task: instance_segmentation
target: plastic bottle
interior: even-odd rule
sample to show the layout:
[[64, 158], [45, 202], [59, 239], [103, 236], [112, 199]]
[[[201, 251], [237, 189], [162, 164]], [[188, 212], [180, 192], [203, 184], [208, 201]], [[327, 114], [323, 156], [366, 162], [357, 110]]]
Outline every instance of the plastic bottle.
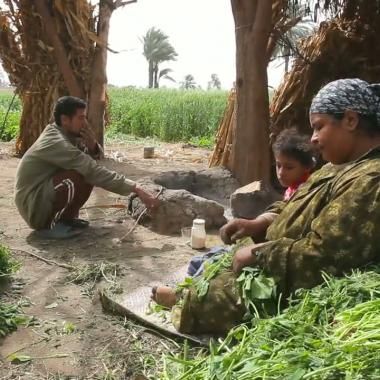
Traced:
[[193, 221], [193, 225], [191, 231], [191, 247], [194, 249], [201, 249], [205, 247], [206, 239], [205, 220], [203, 219], [196, 219]]

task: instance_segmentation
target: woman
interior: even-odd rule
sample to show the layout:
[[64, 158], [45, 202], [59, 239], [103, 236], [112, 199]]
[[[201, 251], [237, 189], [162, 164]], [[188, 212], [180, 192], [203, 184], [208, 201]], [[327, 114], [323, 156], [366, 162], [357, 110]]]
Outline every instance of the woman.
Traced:
[[[310, 110], [310, 121], [313, 132], [311, 140], [328, 164], [313, 174], [288, 202], [278, 202], [269, 211], [277, 215], [267, 230], [265, 243], [247, 246], [237, 251], [234, 257], [232, 271], [221, 273], [211, 281], [207, 295], [199, 301], [195, 289], [191, 288], [184, 293], [180, 302], [173, 310], [173, 322], [177, 329], [184, 333], [222, 333], [242, 321], [245, 310], [240, 301], [235, 278], [245, 266], [261, 267], [267, 275], [274, 278], [280, 291], [287, 296], [296, 289], [312, 287], [322, 282], [321, 270], [333, 275], [340, 275], [352, 269], [380, 260], [380, 85], [371, 85], [359, 79], [342, 79], [330, 83], [320, 90], [312, 102]], [[244, 222], [232, 221], [221, 229], [222, 239], [227, 243], [243, 236], [259, 235], [265, 227], [265, 222], [256, 220]]]

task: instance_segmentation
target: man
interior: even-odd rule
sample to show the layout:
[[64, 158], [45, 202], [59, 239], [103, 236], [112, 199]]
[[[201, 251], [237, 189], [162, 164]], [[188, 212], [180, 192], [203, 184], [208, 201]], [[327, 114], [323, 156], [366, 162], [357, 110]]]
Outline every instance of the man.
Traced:
[[86, 117], [86, 102], [81, 99], [69, 95], [58, 99], [54, 109], [54, 123], [47, 126], [38, 139], [24, 155], [17, 169], [15, 189], [15, 201], [20, 214], [30, 227], [37, 230], [40, 237], [58, 239], [69, 238], [78, 234], [81, 229], [88, 226], [89, 222], [78, 218], [79, 210], [88, 199], [94, 185], [121, 195], [127, 195], [132, 192], [136, 193], [146, 206], [150, 209], [156, 206], [158, 201], [150, 194], [146, 192], [134, 182], [121, 175], [98, 164], [95, 159], [100, 157], [102, 151], [88, 125]]

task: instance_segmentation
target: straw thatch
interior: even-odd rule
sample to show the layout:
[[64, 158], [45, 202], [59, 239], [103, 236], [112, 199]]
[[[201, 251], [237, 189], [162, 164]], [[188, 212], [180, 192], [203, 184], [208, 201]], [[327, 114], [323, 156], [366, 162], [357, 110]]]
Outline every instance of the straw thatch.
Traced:
[[332, 20], [334, 21], [322, 23], [318, 32], [304, 41], [301, 47], [301, 56], [296, 59], [291, 71], [284, 79], [270, 105], [273, 139], [283, 128], [296, 127], [303, 133], [311, 133], [308, 118], [308, 111], [312, 98], [323, 85], [335, 79], [351, 77], [358, 77], [371, 82], [380, 82], [380, 36], [375, 28], [357, 21]]
[[53, 105], [59, 96], [68, 95], [80, 96], [88, 101], [88, 116], [98, 138], [103, 136], [103, 118], [108, 119], [104, 109], [107, 99], [105, 91], [107, 78], [105, 72], [109, 22], [113, 11], [117, 8], [138, 0], [125, 1], [117, 0], [100, 1], [96, 6], [87, 0], [4, 0], [0, 5], [0, 58], [12, 84], [21, 98], [23, 109], [20, 126], [20, 135], [16, 144], [16, 153], [23, 154], [37, 138], [50, 119]]
[[[12, 84], [15, 88], [22, 101], [23, 109], [20, 125], [20, 134], [16, 144], [16, 153], [23, 154], [26, 150], [37, 138], [50, 119], [53, 105], [57, 98], [68, 93], [63, 77], [59, 70], [54, 53], [41, 16], [38, 13], [32, 1], [26, 0], [15, 1], [5, 0], [5, 5], [0, 10], [0, 58]], [[91, 74], [90, 66], [95, 46], [94, 41], [96, 37], [94, 26], [94, 9], [84, 0], [61, 0], [51, 2], [50, 12], [53, 17], [56, 29], [67, 53], [67, 59], [74, 73], [85, 93], [88, 88], [89, 79]]]
[[216, 136], [216, 143], [212, 154], [209, 160], [209, 167], [222, 166], [230, 169], [230, 158], [232, 146], [233, 130], [236, 124], [236, 93], [234, 88], [230, 93], [228, 99], [227, 105], [221, 122], [220, 123]]
[[[344, 77], [360, 77], [369, 81], [380, 81], [380, 2], [376, 0], [323, 0], [316, 2], [306, 2], [305, 6], [308, 10], [313, 4], [314, 18], [316, 22], [320, 13], [332, 17], [336, 17], [340, 19], [322, 23], [318, 32], [303, 43], [297, 50], [298, 55], [291, 71], [284, 79], [282, 84], [276, 93], [270, 106], [271, 122], [271, 142], [283, 128], [296, 127], [303, 133], [310, 133], [308, 118], [308, 110], [313, 96], [324, 84], [332, 80]], [[234, 153], [231, 147], [234, 143], [228, 137], [234, 137], [233, 131], [236, 126], [236, 117], [228, 117], [236, 106], [236, 98], [232, 92], [225, 112], [225, 116], [219, 127], [216, 140], [216, 146], [209, 163], [212, 166], [223, 165], [231, 169], [231, 157]], [[272, 10], [273, 30], [267, 49], [268, 62], [277, 40], [300, 20], [300, 16], [289, 11], [299, 2], [295, 0], [287, 1], [274, 1]]]
[[[358, 77], [371, 82], [380, 82], [380, 3], [373, 0], [369, 0], [365, 2], [356, 0], [346, 0], [342, 2], [333, 1], [325, 2], [324, 6], [342, 18], [321, 23], [319, 30], [312, 36], [305, 40], [299, 48], [299, 53], [290, 72], [286, 76], [274, 96], [270, 105], [271, 123], [271, 143], [282, 129], [295, 127], [302, 133], [310, 134], [311, 130], [309, 126], [308, 113], [312, 98], [323, 85], [333, 80], [348, 77]], [[229, 168], [230, 156], [232, 143], [226, 136], [234, 136], [231, 132], [235, 126], [235, 118], [225, 116], [221, 123], [217, 134], [216, 147], [210, 160], [210, 166], [222, 165]], [[278, 18], [277, 34], [286, 31], [285, 25], [292, 26], [294, 22], [286, 21], [286, 18]], [[228, 116], [236, 105], [236, 99], [232, 92], [225, 112]]]

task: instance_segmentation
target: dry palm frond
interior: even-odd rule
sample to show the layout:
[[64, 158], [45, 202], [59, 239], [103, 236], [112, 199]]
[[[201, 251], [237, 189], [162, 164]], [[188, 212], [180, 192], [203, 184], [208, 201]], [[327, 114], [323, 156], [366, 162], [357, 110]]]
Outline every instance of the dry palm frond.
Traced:
[[357, 21], [332, 20], [334, 21], [322, 23], [318, 32], [304, 41], [301, 47], [301, 57], [296, 59], [292, 69], [282, 82], [273, 99], [271, 106], [272, 133], [274, 138], [282, 129], [296, 126], [302, 133], [311, 133], [308, 118], [308, 111], [313, 97], [324, 84], [340, 78], [358, 77], [371, 82], [380, 82], [380, 41], [378, 32], [374, 29]]
[[[114, 9], [127, 3], [118, 1], [100, 2], [96, 6], [87, 0], [58, 0], [52, 1], [4, 0], [0, 6], [0, 59], [11, 83], [15, 88], [22, 101], [23, 110], [20, 125], [20, 135], [16, 144], [16, 151], [22, 155], [36, 139], [49, 121], [53, 106], [57, 97], [70, 94], [70, 87], [67, 77], [63, 78], [62, 69], [59, 64], [57, 42], [65, 60], [65, 66], [70, 71], [71, 81], [75, 86], [71, 86], [71, 92], [88, 99], [94, 84], [94, 62], [100, 49], [107, 49], [107, 41], [103, 41], [98, 29], [104, 28], [104, 20], [102, 25], [100, 10], [107, 6], [110, 11], [104, 13], [109, 18]], [[56, 33], [57, 39], [53, 39], [47, 31], [49, 25]], [[73, 91], [74, 87], [80, 91]]]
[[221, 122], [218, 129], [216, 136], [216, 144], [212, 155], [209, 161], [209, 167], [219, 166], [223, 166], [228, 168], [229, 164], [229, 160], [232, 143], [232, 139], [236, 109], [235, 105], [236, 101], [236, 94], [235, 90], [232, 90], [229, 95], [227, 105]]
[[[53, 53], [54, 49], [51, 45], [42, 20], [31, 1], [27, 0], [6, 0], [0, 10], [0, 25], [1, 29], [0, 46], [0, 58], [7, 73], [22, 101], [23, 109], [20, 125], [20, 135], [16, 144], [16, 151], [21, 154], [35, 141], [45, 126], [49, 121], [53, 105], [58, 97], [67, 94], [64, 79], [60, 73]], [[86, 0], [52, 1], [50, 11], [60, 38], [63, 43], [71, 67], [75, 76], [85, 90], [84, 94], [88, 91], [91, 74], [91, 67], [95, 46], [92, 36], [95, 34], [93, 9]]]

